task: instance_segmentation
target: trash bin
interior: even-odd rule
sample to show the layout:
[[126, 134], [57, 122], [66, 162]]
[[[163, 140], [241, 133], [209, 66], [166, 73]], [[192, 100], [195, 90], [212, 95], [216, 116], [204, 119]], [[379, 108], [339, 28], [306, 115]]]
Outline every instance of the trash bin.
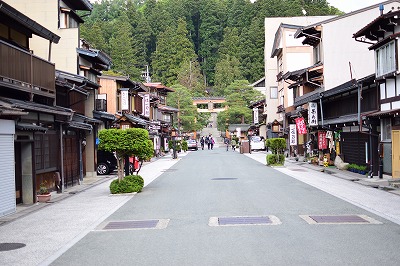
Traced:
[[241, 145], [241, 153], [250, 153], [250, 144], [249, 140], [242, 140]]

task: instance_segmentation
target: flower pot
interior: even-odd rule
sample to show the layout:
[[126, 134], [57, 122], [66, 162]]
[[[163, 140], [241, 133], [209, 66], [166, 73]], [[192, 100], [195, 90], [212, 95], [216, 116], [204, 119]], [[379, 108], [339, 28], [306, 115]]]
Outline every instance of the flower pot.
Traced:
[[50, 200], [51, 198], [51, 194], [49, 193], [50, 194], [38, 195], [37, 194], [37, 198], [38, 202], [46, 202]]

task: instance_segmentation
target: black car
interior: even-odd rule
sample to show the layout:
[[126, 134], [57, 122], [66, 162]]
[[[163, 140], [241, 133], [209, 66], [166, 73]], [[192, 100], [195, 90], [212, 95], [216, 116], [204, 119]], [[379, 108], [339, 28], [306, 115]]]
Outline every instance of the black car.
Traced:
[[106, 175], [110, 173], [116, 169], [117, 167], [117, 160], [115, 156], [112, 152], [103, 151], [98, 149], [97, 154], [97, 174], [102, 175]]

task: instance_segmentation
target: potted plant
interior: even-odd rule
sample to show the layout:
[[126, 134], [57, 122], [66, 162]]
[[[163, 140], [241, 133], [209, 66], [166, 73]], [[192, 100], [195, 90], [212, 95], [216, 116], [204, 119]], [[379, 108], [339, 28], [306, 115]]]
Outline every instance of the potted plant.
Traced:
[[49, 191], [48, 190], [47, 185], [47, 181], [45, 180], [40, 184], [39, 191], [37, 196], [38, 202], [46, 202], [50, 200], [51, 199], [51, 195]]

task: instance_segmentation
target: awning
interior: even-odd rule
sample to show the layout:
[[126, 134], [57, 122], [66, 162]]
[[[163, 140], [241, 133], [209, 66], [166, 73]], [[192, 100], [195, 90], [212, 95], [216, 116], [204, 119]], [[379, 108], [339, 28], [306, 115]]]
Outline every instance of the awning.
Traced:
[[[344, 123], [354, 122], [358, 122], [358, 114], [350, 114], [352, 115], [348, 115], [337, 117], [338, 118], [328, 119], [324, 119], [323, 123], [324, 125], [328, 125]], [[319, 125], [322, 125], [322, 121], [319, 121]]]
[[0, 100], [9, 103], [12, 107], [21, 109], [25, 111], [34, 111], [52, 114], [68, 116], [72, 116], [74, 112], [73, 111], [72, 109], [56, 106], [52, 106], [40, 104], [34, 102], [28, 101], [23, 101], [15, 99], [7, 98], [0, 98]]
[[117, 118], [112, 114], [107, 112], [101, 111], [93, 111], [93, 117], [97, 119], [104, 119], [113, 121]]
[[173, 113], [179, 112], [179, 109], [172, 107], [168, 106], [158, 105], [158, 110], [164, 112], [175, 112]]
[[86, 123], [74, 121], [72, 121], [67, 124], [69, 126], [67, 127], [73, 128], [85, 130], [91, 131], [93, 129], [92, 125]]
[[25, 123], [19, 123], [15, 125], [16, 130], [27, 131], [36, 131], [45, 132], [49, 129], [33, 124]]
[[150, 122], [139, 117], [129, 114], [128, 114], [123, 115], [131, 122], [137, 124], [139, 124], [145, 126]]
[[394, 109], [390, 110], [380, 111], [373, 113], [372, 113], [366, 116], [369, 117], [373, 117], [390, 116], [399, 115], [400, 113], [400, 109]]
[[295, 98], [294, 104], [292, 104], [296, 107], [307, 103], [313, 101], [317, 100], [321, 97], [320, 94], [324, 92], [324, 88], [321, 88], [314, 91], [303, 95], [299, 97]]

